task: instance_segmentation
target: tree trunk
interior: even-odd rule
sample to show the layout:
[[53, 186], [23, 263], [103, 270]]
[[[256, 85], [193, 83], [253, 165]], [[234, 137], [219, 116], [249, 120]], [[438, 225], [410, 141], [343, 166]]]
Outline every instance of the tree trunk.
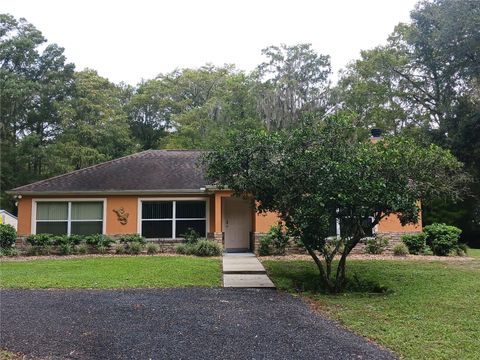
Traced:
[[329, 292], [333, 289], [333, 285], [330, 278], [329, 277], [325, 271], [324, 267], [321, 261], [315, 253], [310, 247], [306, 246], [305, 247], [307, 251], [314, 260], [314, 261], [318, 268], [320, 273], [320, 281], [322, 285], [324, 285], [325, 289]]
[[360, 231], [357, 231], [357, 234], [353, 237], [351, 242], [345, 245], [345, 248], [339, 261], [337, 268], [334, 291], [336, 293], [342, 292], [345, 288], [346, 284], [346, 259], [349, 254], [358, 243], [364, 235], [363, 231], [360, 227]]
[[337, 271], [335, 280], [334, 293], [338, 293], [344, 290], [346, 283], [346, 258], [349, 254], [345, 251], [344, 251], [340, 259], [339, 263], [337, 267]]

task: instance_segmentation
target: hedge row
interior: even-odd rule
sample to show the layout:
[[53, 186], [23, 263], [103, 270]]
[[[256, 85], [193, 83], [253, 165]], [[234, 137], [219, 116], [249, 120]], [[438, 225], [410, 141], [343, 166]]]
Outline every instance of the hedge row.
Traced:
[[[91, 253], [107, 253], [111, 248], [114, 243], [116, 243], [116, 239], [106, 235], [101, 234], [97, 234], [85, 236], [81, 235], [73, 235], [69, 236], [65, 235], [39, 234], [27, 236], [26, 242], [30, 245], [27, 250], [27, 255], [47, 255], [53, 252], [63, 255], [68, 255], [74, 253], [82, 254]], [[127, 235], [123, 235], [118, 238], [119, 242], [115, 250], [119, 253], [140, 253], [146, 243], [146, 239], [137, 234], [131, 234]]]
[[[131, 234], [125, 235], [115, 238], [101, 234], [90, 235], [86, 236], [78, 235], [71, 235], [35, 234], [27, 237], [25, 241], [29, 244], [26, 250], [26, 255], [47, 255], [54, 254], [65, 255], [76, 254], [99, 253], [103, 254], [113, 250], [118, 254], [139, 254], [145, 249], [149, 255], [160, 252], [160, 246], [152, 242], [147, 243], [146, 239], [137, 234]], [[189, 232], [186, 237], [187, 243], [179, 245], [176, 250], [180, 254], [184, 254], [202, 256], [217, 256], [221, 254], [222, 250], [220, 246], [214, 242], [204, 239], [200, 239], [195, 232]], [[14, 256], [18, 254], [15, 244], [17, 234], [14, 228], [9, 225], [0, 224], [0, 256]]]

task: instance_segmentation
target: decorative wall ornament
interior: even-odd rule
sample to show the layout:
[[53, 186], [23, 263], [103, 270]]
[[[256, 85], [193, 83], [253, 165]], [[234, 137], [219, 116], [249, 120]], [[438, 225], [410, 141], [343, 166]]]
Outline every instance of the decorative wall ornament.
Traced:
[[128, 221], [129, 213], [125, 212], [124, 208], [122, 207], [115, 209], [112, 210], [117, 214], [117, 219], [122, 225], [126, 225]]

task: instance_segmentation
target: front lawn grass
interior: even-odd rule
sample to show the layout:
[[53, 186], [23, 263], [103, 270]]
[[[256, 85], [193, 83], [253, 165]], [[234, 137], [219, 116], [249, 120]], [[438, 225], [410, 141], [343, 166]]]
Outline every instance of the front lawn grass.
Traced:
[[290, 292], [299, 292], [314, 300], [321, 310], [340, 322], [353, 331], [389, 348], [407, 359], [480, 359], [480, 260], [449, 262], [390, 261], [347, 261], [347, 271], [350, 275], [350, 279], [357, 278], [353, 283], [366, 284], [366, 288], [376, 283], [376, 289], [387, 289], [385, 293], [349, 292], [339, 295], [326, 295], [318, 292], [318, 273], [313, 261], [295, 261], [269, 260], [264, 262], [268, 272], [277, 287]]
[[98, 257], [58, 260], [0, 261], [0, 287], [5, 288], [144, 288], [201, 286], [208, 287], [221, 286], [221, 265], [219, 259], [178, 256], [133, 256], [131, 257]]
[[467, 256], [473, 257], [476, 258], [480, 258], [480, 249], [476, 248], [468, 248], [467, 252]]

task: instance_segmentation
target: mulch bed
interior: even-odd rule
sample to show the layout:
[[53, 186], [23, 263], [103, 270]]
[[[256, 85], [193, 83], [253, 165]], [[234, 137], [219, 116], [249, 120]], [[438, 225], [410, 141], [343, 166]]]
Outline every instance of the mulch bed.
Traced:
[[[397, 256], [385, 254], [378, 255], [364, 254], [353, 254], [348, 256], [348, 260], [389, 260], [428, 261], [471, 261], [476, 259], [466, 256], [463, 257], [459, 256], [433, 256], [415, 255]], [[295, 260], [311, 260], [310, 255], [296, 254], [295, 255], [275, 256], [263, 256], [259, 259], [266, 260], [288, 260], [286, 261]]]

